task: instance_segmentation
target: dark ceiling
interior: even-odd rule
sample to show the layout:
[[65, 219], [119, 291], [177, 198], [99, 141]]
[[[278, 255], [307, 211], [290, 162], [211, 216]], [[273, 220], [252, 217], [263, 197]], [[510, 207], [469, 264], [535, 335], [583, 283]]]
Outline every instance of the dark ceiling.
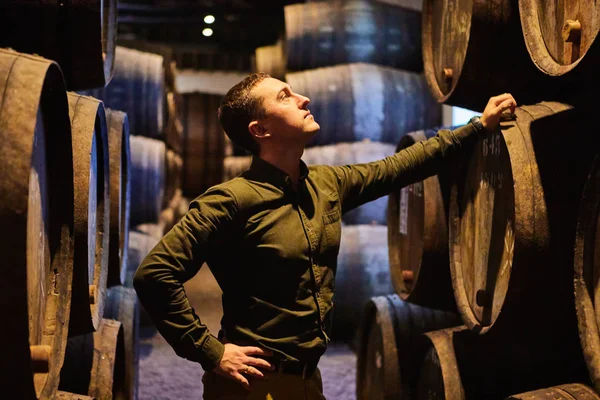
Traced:
[[[285, 30], [283, 7], [288, 4], [303, 2], [302, 0], [139, 0], [120, 0], [118, 6], [119, 38], [158, 42], [175, 46], [183, 46], [203, 48], [218, 52], [252, 53], [256, 47], [273, 44]], [[209, 25], [204, 22], [204, 17], [209, 14], [215, 16], [215, 22]], [[202, 30], [210, 27], [214, 34], [209, 37], [202, 36]]]

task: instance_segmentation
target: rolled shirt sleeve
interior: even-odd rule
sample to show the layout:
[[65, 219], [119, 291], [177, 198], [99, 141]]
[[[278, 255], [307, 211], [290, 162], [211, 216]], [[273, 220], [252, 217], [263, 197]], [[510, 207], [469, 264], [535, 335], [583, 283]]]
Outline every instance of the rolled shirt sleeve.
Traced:
[[440, 130], [437, 135], [426, 141], [419, 142], [393, 155], [378, 161], [367, 163], [332, 167], [337, 176], [341, 205], [344, 213], [353, 209], [363, 204], [388, 194], [396, 187], [402, 187], [425, 179], [430, 176], [435, 175], [458, 153], [469, 143], [473, 142], [478, 135], [475, 129], [470, 123], [452, 131], [448, 130]]
[[194, 200], [185, 216], [161, 239], [140, 264], [134, 276], [133, 285], [142, 304], [155, 324], [158, 330], [179, 356], [200, 363], [204, 370], [212, 370], [220, 363], [225, 347], [216, 337], [212, 335], [193, 310], [184, 291], [183, 284], [196, 274], [206, 259], [212, 241], [218, 229], [225, 229], [233, 220], [238, 208], [234, 195], [228, 190], [215, 186]]

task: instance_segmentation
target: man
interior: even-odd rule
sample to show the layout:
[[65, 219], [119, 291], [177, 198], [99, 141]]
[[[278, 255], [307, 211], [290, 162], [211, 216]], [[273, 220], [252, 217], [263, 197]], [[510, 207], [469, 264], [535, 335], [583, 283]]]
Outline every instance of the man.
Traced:
[[[516, 103], [510, 93], [491, 98], [481, 118], [453, 131], [443, 130], [435, 137], [377, 162], [347, 166], [306, 166], [301, 159], [305, 146], [318, 131], [319, 126], [308, 109], [309, 99], [297, 93], [286, 83], [261, 73], [251, 75], [229, 90], [219, 110], [219, 122], [233, 142], [254, 153], [252, 166], [239, 177], [211, 188], [192, 202], [188, 213], [158, 244], [143, 261], [135, 275], [134, 286], [142, 303], [162, 334], [180, 356], [200, 363], [206, 372], [204, 378], [204, 399], [323, 399], [321, 379], [317, 364], [329, 341], [330, 319], [333, 303], [334, 281], [341, 230], [341, 214], [362, 204], [388, 194], [393, 188], [407, 185], [435, 174], [468, 142], [495, 129], [504, 110], [514, 111]], [[224, 313], [218, 338], [212, 335], [191, 308], [182, 285], [194, 275], [205, 261], [222, 288]]]

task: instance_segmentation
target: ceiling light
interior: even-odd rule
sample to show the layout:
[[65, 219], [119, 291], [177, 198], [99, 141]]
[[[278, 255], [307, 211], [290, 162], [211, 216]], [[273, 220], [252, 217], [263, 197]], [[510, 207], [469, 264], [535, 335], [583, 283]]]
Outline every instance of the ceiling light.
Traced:
[[206, 15], [204, 18], [204, 22], [207, 24], [211, 24], [215, 22], [215, 17], [212, 15]]
[[212, 36], [213, 32], [213, 30], [209, 28], [205, 28], [202, 32], [203, 35], [207, 37]]

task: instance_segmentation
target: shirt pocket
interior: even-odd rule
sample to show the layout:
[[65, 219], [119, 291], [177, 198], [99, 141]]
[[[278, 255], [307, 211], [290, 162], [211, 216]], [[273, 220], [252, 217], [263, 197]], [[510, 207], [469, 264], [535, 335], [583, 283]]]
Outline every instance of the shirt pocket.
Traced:
[[341, 236], [341, 211], [339, 203], [338, 203], [328, 211], [324, 213], [323, 217], [322, 217], [324, 229], [325, 243], [325, 251], [333, 249], [336, 251], [339, 247]]

